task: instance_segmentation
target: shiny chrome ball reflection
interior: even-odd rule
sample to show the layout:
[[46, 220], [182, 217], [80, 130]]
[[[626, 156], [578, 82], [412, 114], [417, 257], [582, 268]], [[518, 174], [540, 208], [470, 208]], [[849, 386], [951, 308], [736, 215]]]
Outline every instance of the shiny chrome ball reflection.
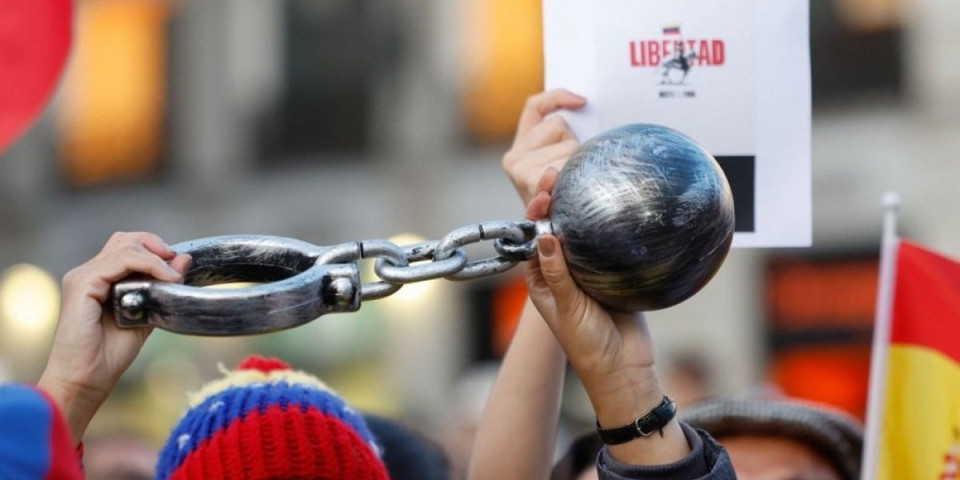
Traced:
[[598, 135], [581, 145], [561, 171], [554, 191], [549, 218], [554, 232], [560, 240], [573, 278], [588, 295], [611, 307], [624, 310], [654, 310], [669, 307], [685, 300], [704, 287], [718, 270], [729, 251], [734, 230], [733, 199], [727, 180], [716, 161], [707, 151], [686, 135], [662, 126], [637, 124], [620, 127]]

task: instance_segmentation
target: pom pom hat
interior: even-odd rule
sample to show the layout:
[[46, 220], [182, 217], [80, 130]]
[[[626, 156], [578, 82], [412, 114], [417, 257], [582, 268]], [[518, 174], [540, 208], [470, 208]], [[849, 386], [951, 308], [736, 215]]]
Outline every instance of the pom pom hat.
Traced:
[[353, 480], [385, 480], [389, 478], [380, 456], [380, 449], [362, 417], [348, 406], [345, 401], [314, 376], [292, 369], [282, 361], [251, 356], [222, 378], [208, 384], [190, 398], [188, 410], [174, 429], [160, 455], [157, 471], [157, 480], [254, 480], [297, 479], [320, 480], [348, 479]]

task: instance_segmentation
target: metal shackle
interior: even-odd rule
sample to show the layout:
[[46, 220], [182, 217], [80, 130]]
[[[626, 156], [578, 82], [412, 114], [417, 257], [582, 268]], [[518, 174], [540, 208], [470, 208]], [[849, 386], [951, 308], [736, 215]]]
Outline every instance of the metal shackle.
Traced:
[[[217, 336], [263, 333], [300, 326], [326, 313], [356, 311], [360, 306], [360, 277], [357, 265], [349, 263], [324, 264], [322, 259], [336, 253], [339, 248], [321, 247], [289, 238], [268, 236], [238, 235], [206, 238], [177, 244], [172, 247], [176, 252], [191, 254], [192, 262], [182, 285], [145, 279], [127, 279], [114, 285], [112, 297], [116, 320], [120, 327], [137, 327], [154, 326], [178, 333]], [[252, 286], [209, 289], [201, 287], [236, 282], [268, 282]]]

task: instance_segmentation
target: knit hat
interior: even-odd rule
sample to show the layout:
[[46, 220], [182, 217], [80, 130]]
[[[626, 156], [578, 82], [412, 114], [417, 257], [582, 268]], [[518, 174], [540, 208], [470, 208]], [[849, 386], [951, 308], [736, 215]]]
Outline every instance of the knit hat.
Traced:
[[177, 424], [160, 454], [156, 479], [161, 480], [209, 480], [220, 479], [243, 480], [291, 479], [328, 480], [385, 480], [389, 478], [380, 456], [380, 449], [362, 417], [320, 380], [304, 372], [294, 371], [283, 361], [253, 356], [241, 362], [235, 371], [225, 372], [225, 377], [208, 384], [190, 397], [188, 410]]
[[863, 439], [862, 427], [856, 420], [844, 413], [829, 407], [804, 401], [766, 398], [745, 399], [725, 399], [711, 400], [691, 407], [680, 415], [681, 419], [692, 426], [706, 431], [716, 438], [747, 434], [789, 437], [808, 446], [828, 459], [845, 480], [859, 480]]

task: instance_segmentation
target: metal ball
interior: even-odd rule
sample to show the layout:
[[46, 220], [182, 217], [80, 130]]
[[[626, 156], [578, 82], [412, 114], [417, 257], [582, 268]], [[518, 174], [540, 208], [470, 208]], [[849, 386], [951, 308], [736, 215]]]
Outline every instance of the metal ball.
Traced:
[[554, 233], [560, 240], [572, 277], [587, 294], [609, 307], [630, 311], [663, 309], [684, 301], [704, 287], [719, 269], [729, 250], [734, 232], [733, 200], [729, 185], [717, 162], [707, 151], [686, 135], [663, 126], [636, 124], [612, 129], [585, 142], [571, 157], [560, 173], [554, 190], [549, 217]]

